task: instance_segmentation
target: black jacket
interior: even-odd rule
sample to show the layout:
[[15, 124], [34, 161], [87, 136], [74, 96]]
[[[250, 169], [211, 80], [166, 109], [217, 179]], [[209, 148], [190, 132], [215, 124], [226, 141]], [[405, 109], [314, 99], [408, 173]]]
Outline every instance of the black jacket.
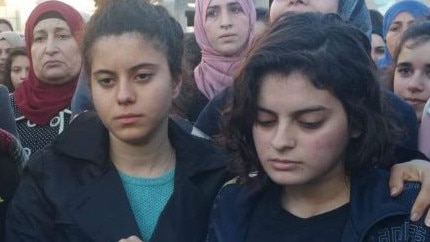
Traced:
[[[420, 189], [420, 185], [416, 183], [406, 183], [402, 194], [395, 198], [391, 198], [388, 185], [389, 173], [384, 170], [370, 169], [353, 174], [351, 178], [350, 203], [350, 214], [342, 233], [342, 242], [382, 241], [390, 242], [409, 241], [430, 241], [430, 229], [424, 224], [423, 219], [417, 222], [411, 222], [409, 218], [412, 205]], [[267, 187], [275, 185], [265, 175], [253, 177], [261, 186], [244, 185], [238, 184], [234, 181], [227, 183], [221, 190], [215, 201], [208, 232], [207, 242], [245, 242], [248, 227], [255, 204], [263, 195]], [[319, 241], [325, 241], [323, 237]]]
[[[102, 242], [114, 241], [134, 235], [140, 234], [118, 173], [110, 160], [108, 153], [108, 132], [94, 113], [84, 113], [77, 117], [71, 124], [68, 129], [59, 136], [54, 143], [32, 157], [24, 171], [21, 183], [11, 203], [6, 222], [6, 241], [98, 241]], [[150, 241], [171, 242], [184, 242], [203, 241], [207, 230], [208, 219], [213, 200], [217, 192], [226, 179], [225, 164], [226, 158], [223, 153], [216, 149], [207, 141], [190, 135], [173, 122], [169, 120], [169, 137], [176, 151], [177, 161], [175, 170], [174, 191], [165, 208], [162, 212]]]

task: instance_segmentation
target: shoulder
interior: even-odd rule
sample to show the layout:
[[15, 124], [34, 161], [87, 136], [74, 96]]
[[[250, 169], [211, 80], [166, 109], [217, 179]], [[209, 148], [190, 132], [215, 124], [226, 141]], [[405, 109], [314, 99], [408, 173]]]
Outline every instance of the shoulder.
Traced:
[[252, 204], [266, 189], [270, 184], [269, 179], [264, 175], [256, 173], [250, 173], [250, 179], [245, 183], [241, 182], [239, 178], [236, 177], [226, 182], [221, 188], [218, 194], [216, 202], [220, 205], [225, 206], [234, 206], [240, 204]]

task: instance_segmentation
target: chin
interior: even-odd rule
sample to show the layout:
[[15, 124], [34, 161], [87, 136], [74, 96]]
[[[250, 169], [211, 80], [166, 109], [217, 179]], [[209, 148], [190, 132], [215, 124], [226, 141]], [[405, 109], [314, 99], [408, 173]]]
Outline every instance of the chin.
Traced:
[[272, 181], [277, 184], [283, 186], [292, 186], [305, 184], [307, 181], [305, 176], [304, 178], [304, 174], [270, 174], [268, 173], [269, 176]]

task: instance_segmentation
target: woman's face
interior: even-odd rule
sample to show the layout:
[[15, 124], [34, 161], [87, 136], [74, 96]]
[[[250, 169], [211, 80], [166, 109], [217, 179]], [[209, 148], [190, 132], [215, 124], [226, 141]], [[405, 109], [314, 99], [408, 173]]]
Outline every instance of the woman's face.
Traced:
[[11, 63], [11, 74], [10, 72], [12, 84], [16, 90], [20, 84], [21, 84], [24, 79], [28, 77], [30, 65], [28, 57], [24, 55], [19, 55], [14, 58], [13, 59]]
[[338, 13], [339, 0], [273, 0], [272, 4], [270, 7], [270, 21], [272, 22], [284, 13], [287, 12], [311, 12], [334, 13]]
[[387, 32], [386, 36], [386, 40], [387, 46], [389, 53], [393, 56], [396, 49], [404, 32], [409, 26], [411, 24], [415, 21], [414, 17], [408, 12], [400, 12], [395, 18], [390, 25]]
[[209, 42], [213, 49], [222, 55], [227, 56], [231, 56], [242, 50], [247, 42], [250, 33], [249, 18], [245, 13], [240, 3], [234, 0], [211, 0], [206, 12], [206, 19], [203, 25]]
[[371, 38], [371, 49], [372, 47], [371, 54], [372, 58], [375, 63], [381, 58], [384, 56], [385, 48], [385, 43], [383, 39], [380, 35], [372, 33]]
[[6, 62], [8, 55], [12, 46], [5, 40], [0, 40], [0, 72], [5, 72]]
[[[167, 132], [167, 121], [172, 101], [178, 94], [180, 89], [180, 77], [172, 77], [165, 54], [159, 48], [155, 48], [152, 42], [137, 33], [126, 33], [121, 35], [102, 37], [96, 41], [92, 48], [91, 69], [91, 91], [95, 108], [102, 121], [109, 131], [112, 143], [144, 144], [158, 138], [162, 132]], [[111, 58], [112, 49], [115, 49], [115, 58]]]
[[32, 61], [35, 75], [43, 82], [50, 84], [57, 85], [63, 84], [73, 80], [78, 76], [81, 68], [81, 58], [78, 44], [73, 36], [69, 27], [65, 21], [57, 18], [48, 18], [37, 23], [33, 31], [33, 38], [31, 48]]
[[401, 51], [399, 54], [394, 76], [394, 92], [408, 103], [415, 111], [418, 120], [421, 120], [423, 109], [426, 102], [430, 97], [430, 41], [416, 46], [412, 49], [407, 47], [414, 42], [407, 41], [402, 47]]
[[270, 74], [263, 77], [257, 101], [257, 117], [252, 131], [257, 153], [262, 166], [269, 176], [275, 183], [286, 186], [308, 185], [315, 184], [322, 181], [326, 182], [332, 179], [344, 178], [344, 172], [342, 158], [350, 137], [346, 113], [341, 102], [328, 91], [315, 88], [306, 77], [298, 73], [293, 73], [287, 76], [280, 74]]

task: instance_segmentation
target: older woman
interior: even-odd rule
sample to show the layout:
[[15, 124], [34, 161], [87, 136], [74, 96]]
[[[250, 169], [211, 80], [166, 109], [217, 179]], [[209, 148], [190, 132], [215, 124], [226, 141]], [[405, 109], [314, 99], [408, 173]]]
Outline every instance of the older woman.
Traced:
[[67, 127], [70, 117], [69, 107], [81, 66], [81, 58], [77, 41], [77, 35], [84, 23], [80, 14], [73, 7], [58, 1], [48, 1], [40, 4], [33, 10], [28, 19], [25, 30], [26, 44], [30, 60], [30, 71], [28, 79], [24, 81], [11, 97], [11, 103], [14, 109], [19, 136], [26, 150], [29, 155], [49, 144], [53, 139]]
[[383, 29], [383, 35], [386, 41], [387, 47], [383, 58], [378, 61], [378, 65], [381, 69], [387, 67], [392, 64], [393, 59], [392, 58], [396, 50], [398, 44], [404, 32], [409, 26], [412, 23], [416, 20], [424, 17], [430, 14], [429, 8], [424, 4], [417, 1], [410, 0], [406, 1], [401, 1], [391, 6], [387, 11], [384, 16]]

